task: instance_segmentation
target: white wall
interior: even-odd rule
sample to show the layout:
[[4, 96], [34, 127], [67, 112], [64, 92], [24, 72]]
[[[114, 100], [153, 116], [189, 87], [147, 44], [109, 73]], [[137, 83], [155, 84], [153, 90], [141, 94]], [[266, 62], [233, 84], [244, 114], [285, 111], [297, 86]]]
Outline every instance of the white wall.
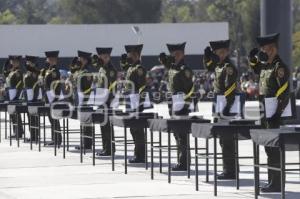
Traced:
[[[115, 56], [121, 55], [124, 51], [124, 44], [134, 44], [138, 43], [138, 36], [133, 33], [132, 28], [133, 24], [106, 24], [101, 25], [0, 25], [0, 57], [3, 58], [10, 54], [19, 54], [23, 55], [28, 54], [33, 55], [44, 56], [43, 52], [47, 50], [54, 50], [59, 49], [61, 52], [60, 56], [65, 57], [73, 57], [79, 49], [92, 52], [95, 52], [95, 47], [105, 46], [114, 47], [113, 54]], [[208, 45], [208, 41], [213, 40], [228, 39], [228, 22], [221, 22], [219, 23], [197, 23], [175, 24], [135, 24], [133, 25], [139, 26], [142, 33], [141, 41], [144, 45], [143, 55], [157, 55], [163, 51], [167, 51], [165, 44], [169, 42], [172, 43], [187, 41], [186, 54], [201, 54], [204, 48]]]

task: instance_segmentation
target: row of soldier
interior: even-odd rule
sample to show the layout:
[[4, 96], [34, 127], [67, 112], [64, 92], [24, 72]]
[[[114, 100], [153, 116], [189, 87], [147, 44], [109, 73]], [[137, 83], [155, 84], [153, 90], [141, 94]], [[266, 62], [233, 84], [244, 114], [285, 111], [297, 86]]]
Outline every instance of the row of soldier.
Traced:
[[[111, 62], [111, 55], [112, 48], [97, 48], [98, 57], [92, 57], [97, 61], [91, 64], [92, 54], [87, 52], [78, 51], [78, 57], [74, 58], [70, 67], [71, 76], [65, 84], [61, 84], [58, 63], [58, 51], [45, 52], [47, 59], [47, 66], [40, 70], [35, 65], [37, 57], [31, 56], [26, 56], [26, 72], [24, 76], [20, 69], [20, 62], [21, 56], [9, 56], [9, 67], [5, 68], [6, 82], [6, 87], [16, 89], [17, 93], [12, 101], [19, 99], [21, 93], [24, 88], [33, 90], [33, 101], [41, 100], [38, 96], [41, 87], [43, 91], [43, 99], [46, 103], [50, 102], [49, 96], [44, 94], [52, 89], [56, 97], [50, 101], [59, 101], [61, 94], [73, 93], [67, 100], [73, 103], [79, 100], [78, 92], [84, 93], [83, 101], [87, 101], [91, 93], [95, 87], [106, 88], [109, 92], [109, 96], [106, 102], [108, 107], [116, 95], [113, 91], [117, 85], [117, 71]], [[260, 77], [259, 88], [261, 100], [265, 97], [278, 97], [278, 106], [272, 118], [261, 118], [263, 128], [278, 128], [280, 123], [280, 117], [288, 102], [289, 90], [289, 71], [278, 56], [278, 47], [279, 33], [256, 38], [259, 48], [252, 49], [249, 54], [249, 65]], [[211, 41], [209, 46], [204, 50], [204, 64], [208, 70], [215, 73], [215, 79], [213, 85], [215, 94], [225, 96], [227, 102], [221, 114], [217, 115], [217, 119], [223, 119], [231, 115], [230, 110], [234, 102], [236, 93], [238, 92], [237, 85], [238, 72], [230, 58], [230, 39], [220, 41]], [[179, 44], [167, 44], [170, 55], [160, 53], [159, 60], [165, 67], [168, 79], [168, 89], [171, 94], [184, 93], [185, 104], [180, 110], [172, 111], [172, 99], [168, 102], [170, 115], [179, 115], [184, 116], [189, 114], [191, 105], [195, 102], [193, 96], [195, 92], [193, 82], [193, 71], [184, 63], [185, 51], [185, 43]], [[126, 54], [122, 55], [120, 63], [126, 74], [126, 80], [131, 83], [125, 85], [124, 94], [135, 93], [140, 95], [139, 103], [144, 102], [146, 97], [142, 93], [147, 92], [146, 79], [146, 71], [141, 62], [141, 57], [143, 45], [125, 45]], [[234, 146], [233, 137], [228, 136], [220, 139], [223, 157], [223, 173], [218, 175], [218, 179], [234, 179], [235, 177]], [[173, 132], [178, 148], [178, 163], [172, 170], [179, 171], [187, 170], [187, 142], [185, 133]], [[131, 128], [131, 133], [135, 143], [134, 156], [129, 163], [145, 163], [145, 150], [143, 129]], [[111, 136], [110, 131], [111, 127], [108, 123], [101, 127], [103, 151], [97, 155], [108, 156], [115, 152], [111, 147]], [[269, 171], [269, 184], [261, 189], [265, 192], [280, 191], [280, 174], [276, 171]], [[279, 151], [274, 148], [266, 147], [266, 152], [268, 156], [268, 165], [277, 165], [279, 161]], [[90, 139], [84, 138], [84, 149], [89, 149], [93, 146]], [[53, 119], [49, 114], [49, 120], [59, 130], [59, 120]], [[21, 115], [11, 117], [13, 123], [21, 122]], [[35, 129], [30, 129], [31, 137], [33, 141], [37, 140]], [[83, 133], [88, 136], [92, 131], [88, 127], [84, 127]], [[19, 137], [24, 134], [22, 125], [17, 125], [19, 133]], [[62, 140], [61, 135], [57, 134], [56, 142], [59, 146]], [[142, 112], [145, 106], [139, 105], [135, 111]], [[96, 73], [97, 81], [91, 76], [86, 74]], [[32, 118], [30, 126], [37, 122]], [[54, 141], [48, 144], [53, 146]]]

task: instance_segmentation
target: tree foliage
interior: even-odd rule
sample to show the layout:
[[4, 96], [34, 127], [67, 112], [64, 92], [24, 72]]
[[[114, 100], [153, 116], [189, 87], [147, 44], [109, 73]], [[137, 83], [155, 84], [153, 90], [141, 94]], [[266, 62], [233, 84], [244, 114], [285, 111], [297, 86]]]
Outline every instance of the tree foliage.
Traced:
[[156, 23], [160, 22], [161, 9], [161, 0], [60, 0], [58, 2], [60, 13], [59, 17], [63, 23], [82, 23], [87, 24], [110, 23]]

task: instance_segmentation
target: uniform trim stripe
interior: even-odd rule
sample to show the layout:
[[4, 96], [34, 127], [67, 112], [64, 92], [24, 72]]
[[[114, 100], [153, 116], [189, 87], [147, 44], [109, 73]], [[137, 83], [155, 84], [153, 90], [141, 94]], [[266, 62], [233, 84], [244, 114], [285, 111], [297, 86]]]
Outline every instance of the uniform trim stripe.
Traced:
[[206, 63], [207, 65], [208, 66], [209, 66], [214, 62], [211, 60]]
[[17, 83], [16, 88], [19, 88], [21, 86], [22, 82], [22, 80], [21, 80]]
[[193, 86], [187, 95], [185, 95], [184, 100], [186, 100], [190, 98], [191, 98], [191, 97], [194, 92], [194, 88], [195, 90], [194, 86], [193, 84]]
[[250, 62], [250, 66], [254, 66], [258, 63], [255, 62]]
[[55, 81], [54, 84], [54, 89], [55, 91], [58, 86], [59, 84], [59, 81]]
[[279, 97], [285, 90], [286, 92], [286, 90], [288, 87], [288, 82], [287, 82], [282, 86], [280, 87], [276, 93], [276, 97]]
[[34, 90], [36, 86], [37, 86], [39, 82], [37, 81], [33, 86], [33, 90]]
[[139, 94], [141, 94], [141, 93], [146, 87], [146, 85], [142, 86], [139, 90]]
[[236, 83], [233, 83], [230, 88], [226, 90], [224, 96], [225, 94], [225, 98], [226, 97], [232, 93], [235, 89], [236, 87]]
[[118, 81], [114, 81], [111, 85], [110, 83], [109, 90], [109, 91], [113, 91], [111, 90], [116, 86], [117, 82]]
[[90, 93], [88, 92], [91, 92], [92, 88], [88, 88], [90, 89], [87, 89], [83, 92], [85, 95]]

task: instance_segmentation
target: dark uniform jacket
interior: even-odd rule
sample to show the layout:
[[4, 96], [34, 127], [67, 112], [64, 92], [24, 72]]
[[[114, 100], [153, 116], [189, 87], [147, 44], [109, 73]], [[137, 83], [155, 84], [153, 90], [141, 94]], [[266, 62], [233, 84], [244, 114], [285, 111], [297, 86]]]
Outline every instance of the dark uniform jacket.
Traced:
[[[193, 100], [194, 92], [193, 73], [191, 69], [184, 64], [184, 60], [181, 61], [181, 62], [176, 65], [171, 65], [168, 71], [168, 89], [171, 94], [174, 95], [182, 93], [185, 94], [185, 102], [187, 102], [182, 110], [174, 113], [176, 115], [185, 115], [189, 113], [189, 109], [190, 103], [194, 103]], [[171, 108], [171, 103], [169, 103], [169, 112], [172, 111]]]
[[289, 102], [289, 72], [287, 67], [282, 61], [278, 55], [274, 59], [272, 63], [264, 64], [258, 61], [254, 62], [250, 62], [250, 66], [255, 73], [259, 75], [259, 88], [260, 100], [262, 103], [265, 97], [277, 97], [278, 103], [277, 109], [274, 117], [267, 120], [264, 117], [262, 121], [266, 128], [277, 128], [280, 124], [280, 116]]
[[226, 97], [227, 103], [223, 111], [224, 116], [225, 115], [229, 115], [230, 109], [234, 102], [237, 88], [237, 79], [238, 73], [236, 68], [232, 63], [229, 58], [228, 56], [222, 63], [216, 63], [209, 59], [205, 58], [204, 59], [204, 64], [206, 67], [208, 71], [216, 73], [215, 74], [215, 78], [213, 83], [214, 93], [217, 95], [223, 95]]
[[[61, 92], [60, 74], [60, 73], [56, 66], [51, 66], [46, 70], [44, 84], [45, 82], [45, 91], [48, 91], [52, 90], [54, 91], [55, 97], [53, 101], [54, 102], [58, 100]], [[47, 98], [46, 100], [47, 104], [49, 102]]]
[[110, 63], [107, 65], [101, 65], [96, 67], [99, 68], [98, 78], [97, 85], [98, 88], [105, 88], [109, 90], [110, 94], [107, 104], [111, 104], [110, 103], [113, 98], [113, 94], [116, 92], [117, 82], [117, 71], [114, 66]]
[[27, 89], [32, 89], [33, 91], [33, 97], [32, 101], [37, 101], [38, 99], [39, 92], [40, 88], [39, 81], [39, 70], [34, 70], [36, 71], [27, 71], [24, 77], [24, 87]]
[[82, 92], [84, 96], [83, 101], [83, 102], [87, 102], [91, 93], [92, 91], [93, 93], [93, 75], [89, 69], [90, 67], [91, 66], [87, 65], [83, 67], [77, 72], [76, 84], [79, 85], [79, 88], [77, 88], [77, 91]]
[[8, 89], [16, 89], [17, 92], [15, 98], [10, 100], [13, 101], [19, 100], [20, 96], [22, 92], [23, 86], [23, 77], [22, 73], [20, 69], [16, 69], [18, 70], [11, 71], [8, 76], [6, 80], [6, 84]]
[[125, 92], [125, 93], [129, 94], [132, 93], [139, 94], [140, 96], [140, 102], [139, 111], [143, 111], [144, 107], [143, 108], [143, 103], [145, 99], [145, 92], [144, 92], [146, 88], [146, 73], [145, 68], [140, 64], [142, 63], [138, 62], [128, 67], [126, 74], [126, 81], [129, 81], [126, 83]]

